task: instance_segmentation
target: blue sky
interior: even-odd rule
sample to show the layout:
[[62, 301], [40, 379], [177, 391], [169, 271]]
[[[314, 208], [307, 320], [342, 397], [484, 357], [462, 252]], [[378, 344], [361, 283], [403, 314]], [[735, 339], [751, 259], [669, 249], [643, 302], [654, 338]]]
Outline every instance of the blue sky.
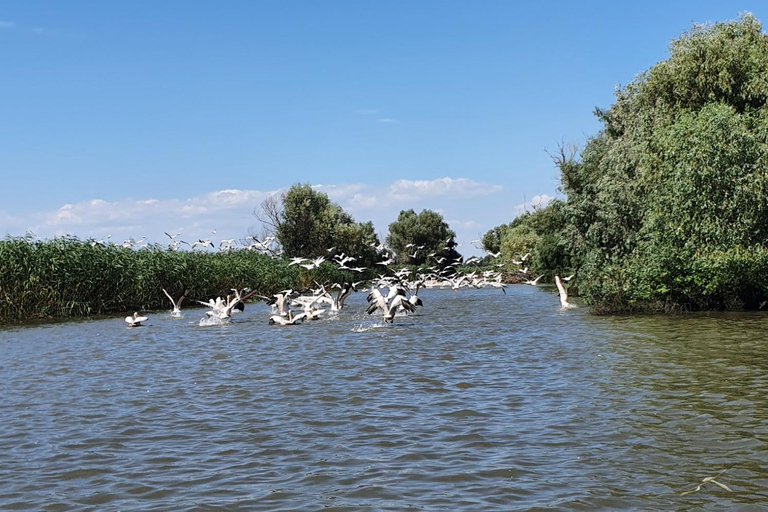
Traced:
[[558, 175], [545, 150], [555, 148], [560, 141], [582, 144], [601, 128], [591, 112], [612, 105], [614, 89], [668, 56], [668, 43], [696, 23], [732, 20], [747, 10], [766, 23], [768, 8], [757, 2], [697, 1], [598, 2], [426, 1], [227, 1], [130, 1], [23, 1], [0, 2], [0, 177], [0, 234], [23, 235], [28, 229], [44, 239], [61, 234], [120, 240], [131, 237], [166, 243], [165, 231], [181, 231], [184, 238], [239, 237], [261, 232], [252, 211], [268, 196], [301, 182], [316, 185], [360, 221], [372, 220], [383, 237], [401, 209], [437, 209], [456, 232], [467, 256], [479, 252], [468, 245], [492, 227], [512, 220], [528, 204], [557, 196]]

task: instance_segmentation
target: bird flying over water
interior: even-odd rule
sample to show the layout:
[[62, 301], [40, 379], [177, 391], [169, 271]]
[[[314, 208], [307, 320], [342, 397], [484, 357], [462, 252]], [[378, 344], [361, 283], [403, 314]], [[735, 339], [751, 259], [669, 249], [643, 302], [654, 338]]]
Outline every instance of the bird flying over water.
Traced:
[[173, 308], [171, 312], [171, 316], [176, 317], [181, 317], [181, 312], [180, 308], [182, 303], [186, 296], [187, 291], [185, 289], [184, 291], [179, 299], [176, 302], [165, 289], [162, 289], [163, 292], [168, 298], [171, 302], [173, 306]]

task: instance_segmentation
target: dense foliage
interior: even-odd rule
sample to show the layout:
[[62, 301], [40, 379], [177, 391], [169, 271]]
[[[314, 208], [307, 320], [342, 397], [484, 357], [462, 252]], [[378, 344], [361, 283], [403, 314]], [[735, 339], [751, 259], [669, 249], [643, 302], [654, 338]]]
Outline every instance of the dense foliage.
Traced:
[[527, 267], [533, 274], [542, 275], [547, 281], [551, 281], [555, 273], [564, 274], [573, 270], [569, 245], [565, 233], [568, 224], [565, 214], [565, 204], [559, 200], [553, 200], [546, 207], [522, 214], [509, 223], [495, 227], [488, 231], [482, 239], [483, 249], [492, 253], [501, 253], [501, 261], [506, 262], [520, 261], [526, 254], [530, 255], [519, 266]]
[[569, 224], [562, 232], [579, 270], [579, 292], [599, 311], [658, 311], [674, 309], [714, 309], [754, 307], [765, 300], [768, 287], [768, 98], [768, 40], [758, 20], [747, 14], [732, 22], [695, 26], [670, 45], [670, 57], [636, 78], [632, 83], [617, 91], [616, 101], [609, 109], [596, 111], [605, 128], [588, 142], [579, 159], [562, 157], [559, 161], [563, 188], [568, 197], [564, 212]]
[[417, 215], [413, 209], [400, 211], [396, 221], [389, 225], [389, 231], [386, 241], [389, 248], [393, 250], [397, 256], [397, 262], [403, 264], [420, 265], [426, 262], [430, 255], [454, 260], [462, 257], [455, 250], [455, 233], [444, 220], [440, 213], [426, 209]]
[[354, 256], [359, 264], [366, 266], [376, 261], [377, 256], [375, 247], [380, 243], [371, 222], [355, 223], [354, 219], [337, 204], [330, 200], [327, 194], [314, 190], [309, 184], [295, 184], [283, 196], [276, 227], [276, 235], [286, 257], [301, 257], [312, 258], [329, 255], [328, 249], [334, 248], [335, 253]]

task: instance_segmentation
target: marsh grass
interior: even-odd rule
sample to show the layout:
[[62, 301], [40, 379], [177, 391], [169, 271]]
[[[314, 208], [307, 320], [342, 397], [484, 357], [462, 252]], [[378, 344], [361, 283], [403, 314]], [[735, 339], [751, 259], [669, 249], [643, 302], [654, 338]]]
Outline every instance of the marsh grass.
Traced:
[[251, 251], [241, 251], [212, 253], [168, 250], [160, 246], [151, 246], [137, 250], [115, 245], [103, 246], [73, 237], [60, 237], [49, 240], [38, 240], [31, 237], [8, 237], [0, 242], [0, 323], [21, 322], [29, 319], [71, 317], [170, 308], [162, 291], [163, 287], [173, 296], [179, 296], [186, 288], [189, 299], [205, 300], [226, 293], [232, 288], [252, 288], [265, 296], [293, 286], [300, 281], [301, 271], [285, 262]]

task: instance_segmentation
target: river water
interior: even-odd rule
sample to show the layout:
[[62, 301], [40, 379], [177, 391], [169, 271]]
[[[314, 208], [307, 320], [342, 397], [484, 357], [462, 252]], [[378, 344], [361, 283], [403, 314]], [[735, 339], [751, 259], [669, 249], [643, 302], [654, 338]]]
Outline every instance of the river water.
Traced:
[[564, 510], [768, 510], [768, 359], [765, 348], [766, 314], [703, 314], [667, 317], [597, 317], [584, 308], [561, 310], [552, 289], [519, 285], [500, 290], [421, 290], [425, 308], [388, 326], [365, 314], [365, 293], [356, 293], [338, 315], [292, 327], [268, 326], [269, 307], [251, 304], [227, 325], [200, 327], [204, 309], [185, 309], [183, 319], [153, 311], [143, 327], [127, 329], [122, 317], [0, 329], [0, 510], [93, 511], [195, 511], [434, 510], [457, 511]]

